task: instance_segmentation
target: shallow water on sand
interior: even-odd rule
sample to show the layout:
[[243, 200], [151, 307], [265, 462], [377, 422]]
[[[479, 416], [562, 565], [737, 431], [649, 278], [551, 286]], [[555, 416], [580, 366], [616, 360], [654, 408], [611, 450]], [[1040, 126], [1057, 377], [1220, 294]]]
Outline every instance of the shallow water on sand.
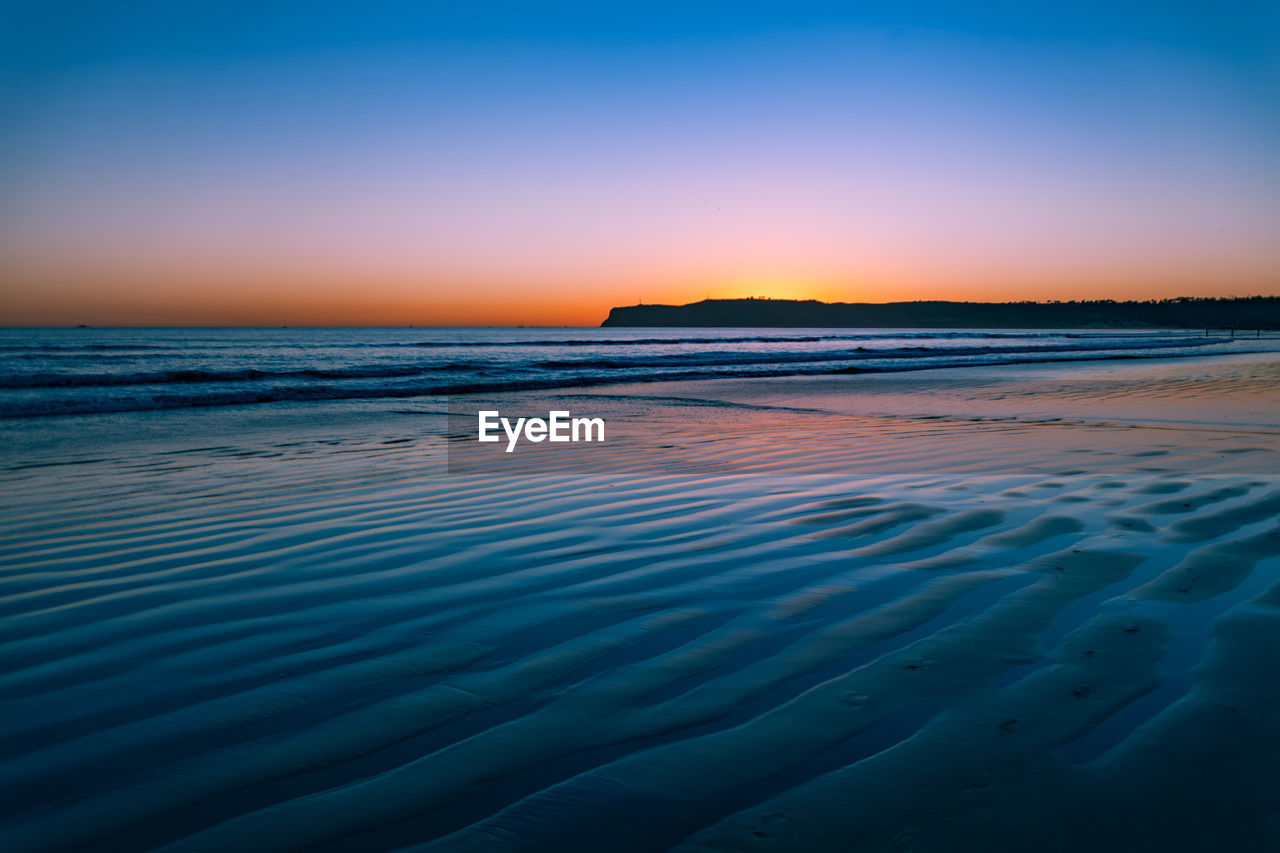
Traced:
[[81, 329], [0, 329], [0, 419], [337, 401], [375, 412], [396, 403], [469, 393], [590, 387], [608, 384], [730, 377], [774, 377], [896, 371], [963, 366], [1123, 358], [1130, 359], [1244, 352], [1280, 349], [1280, 337], [1236, 338], [1185, 331], [1061, 330], [654, 329], [515, 328]]
[[[678, 386], [614, 403], [652, 428], [574, 458], [528, 457], [517, 471], [489, 461], [449, 475], [437, 419], [365, 417], [231, 434], [223, 443], [123, 443], [62, 465], [51, 448], [5, 470], [0, 545], [0, 792], [11, 849], [392, 850], [920, 849], [927, 850], [1207, 849], [1228, 837], [1235, 849], [1266, 849], [1279, 840], [1280, 691], [1267, 666], [1280, 655], [1280, 435], [1240, 413], [1269, 410], [1265, 361], [1218, 368], [1200, 360], [1177, 376], [1220, 374], [1217, 382], [1183, 384], [1183, 414], [1205, 399], [1227, 401], [1232, 418], [1121, 420], [1132, 399], [1089, 407], [1078, 402], [1118, 374], [1053, 374], [1054, 384], [1077, 390], [1001, 404], [1048, 380], [1040, 372], [996, 385], [974, 373], [927, 409], [918, 388], [849, 410], [847, 394], [784, 386], [773, 401], [747, 394], [757, 415], [726, 419], [710, 384], [696, 407]], [[992, 408], [976, 421], [960, 402]]]

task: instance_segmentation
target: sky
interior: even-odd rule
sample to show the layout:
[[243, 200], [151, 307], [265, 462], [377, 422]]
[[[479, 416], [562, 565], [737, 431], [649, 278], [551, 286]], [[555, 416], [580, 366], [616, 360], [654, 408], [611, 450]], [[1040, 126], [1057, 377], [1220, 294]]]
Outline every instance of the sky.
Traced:
[[1280, 4], [1269, 2], [755, 2], [537, 3], [7, 2], [0, 0], [0, 325], [598, 325], [611, 306], [757, 295], [845, 301], [1145, 298], [1280, 294]]

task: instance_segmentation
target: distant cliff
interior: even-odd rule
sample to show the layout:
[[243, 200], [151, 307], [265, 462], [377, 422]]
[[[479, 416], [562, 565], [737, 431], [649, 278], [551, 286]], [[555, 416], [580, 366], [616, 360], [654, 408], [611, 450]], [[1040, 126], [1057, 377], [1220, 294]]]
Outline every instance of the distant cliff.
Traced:
[[706, 300], [685, 305], [641, 305], [612, 308], [602, 327], [768, 327], [911, 328], [1138, 328], [1148, 327], [1216, 329], [1280, 329], [1280, 296], [1221, 299], [1184, 297], [1152, 301], [1093, 301], [992, 303], [932, 301], [881, 303], [826, 303], [815, 301], [756, 299]]

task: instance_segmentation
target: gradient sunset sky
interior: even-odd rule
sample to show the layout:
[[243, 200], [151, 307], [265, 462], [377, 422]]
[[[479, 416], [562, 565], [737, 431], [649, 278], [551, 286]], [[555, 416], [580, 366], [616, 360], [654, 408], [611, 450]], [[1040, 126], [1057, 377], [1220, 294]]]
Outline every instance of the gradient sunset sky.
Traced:
[[752, 295], [840, 300], [1133, 298], [1280, 293], [1280, 3], [1267, 2], [769, 3], [318, 3], [7, 3], [0, 12], [0, 322], [7, 324], [223, 325], [598, 324], [613, 305]]

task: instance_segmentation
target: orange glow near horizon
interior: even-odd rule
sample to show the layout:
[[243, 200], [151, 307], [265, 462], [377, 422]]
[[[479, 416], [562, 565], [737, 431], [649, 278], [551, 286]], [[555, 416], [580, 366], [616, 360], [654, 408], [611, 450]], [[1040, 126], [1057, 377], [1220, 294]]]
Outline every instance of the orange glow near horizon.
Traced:
[[637, 278], [605, 284], [581, 280], [527, 280], [513, 283], [475, 278], [447, 285], [427, 276], [335, 274], [256, 275], [244, 270], [216, 273], [206, 270], [203, 275], [144, 275], [139, 271], [120, 278], [98, 276], [93, 287], [85, 287], [86, 277], [43, 277], [35, 287], [0, 286], [2, 325], [201, 326], [599, 326], [612, 307], [638, 304], [681, 304], [703, 300], [756, 297], [834, 302], [885, 302], [923, 300], [992, 301], [1099, 299], [1155, 299], [1180, 296], [1243, 296], [1275, 293], [1274, 278], [1235, 275], [1229, 282], [1207, 282], [1195, 274], [1178, 276], [1171, 273], [1098, 279], [1092, 286], [1070, 279], [1038, 278], [939, 281], [928, 286], [886, 277], [844, 285], [834, 279], [773, 274], [661, 280]]
[[[91, 213], [61, 226], [56, 218], [20, 220], [0, 236], [0, 323], [7, 325], [417, 325], [599, 325], [613, 306], [749, 297], [854, 302], [931, 300], [1000, 301], [1270, 295], [1280, 292], [1280, 259], [1266, 206], [1211, 216], [1200, 206], [1148, 208], [1162, 200], [1144, 201], [1127, 213], [1096, 213], [1107, 198], [1081, 199], [1071, 211], [1031, 196], [1000, 199], [941, 185], [918, 188], [910, 204], [885, 188], [864, 203], [832, 200], [821, 185], [783, 187], [785, 174], [777, 176], [771, 198], [742, 198], [732, 214], [700, 209], [675, 222], [655, 220], [629, 183], [616, 196], [561, 201], [574, 215], [541, 219], [518, 207], [490, 207], [461, 196], [445, 215], [407, 189], [347, 197], [333, 188], [228, 205], [175, 196], [156, 197], [131, 216], [112, 217], [112, 199], [87, 199]], [[676, 208], [689, 190], [672, 187], [661, 205]], [[1071, 175], [1052, 175], [1055, 187], [1071, 183]], [[1222, 228], [1204, 229], [1201, 221], [1216, 217]]]

